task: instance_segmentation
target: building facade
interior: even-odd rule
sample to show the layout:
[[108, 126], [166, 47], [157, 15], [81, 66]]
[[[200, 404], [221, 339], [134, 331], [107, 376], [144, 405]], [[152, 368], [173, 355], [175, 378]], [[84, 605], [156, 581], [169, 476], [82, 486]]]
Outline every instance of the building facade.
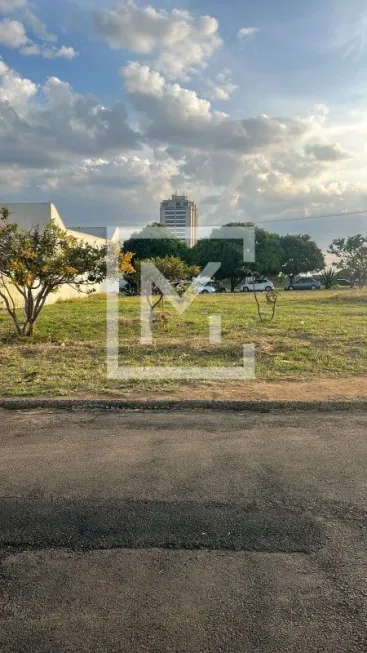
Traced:
[[166, 225], [178, 239], [185, 242], [190, 247], [196, 244], [197, 240], [198, 224], [198, 211], [196, 203], [189, 200], [187, 196], [183, 195], [172, 195], [171, 199], [162, 201], [160, 209], [160, 223]]
[[[0, 201], [0, 207], [5, 206], [9, 208], [10, 214], [9, 221], [17, 223], [19, 227], [25, 230], [29, 230], [36, 226], [43, 227], [51, 221], [60, 228], [67, 231], [71, 235], [88, 244], [100, 246], [105, 245], [107, 240], [107, 231], [105, 228], [73, 227], [66, 227], [55, 206], [51, 203], [9, 203]], [[74, 288], [67, 285], [63, 285], [58, 288], [56, 293], [51, 293], [47, 299], [47, 303], [53, 303], [59, 300], [65, 300], [78, 297], [82, 298], [88, 295], [80, 293]], [[22, 299], [17, 290], [9, 285], [14, 301], [18, 305], [22, 305]], [[104, 284], [90, 284], [87, 289], [97, 292], [104, 292]], [[1, 307], [1, 298], [0, 300], [0, 309]]]

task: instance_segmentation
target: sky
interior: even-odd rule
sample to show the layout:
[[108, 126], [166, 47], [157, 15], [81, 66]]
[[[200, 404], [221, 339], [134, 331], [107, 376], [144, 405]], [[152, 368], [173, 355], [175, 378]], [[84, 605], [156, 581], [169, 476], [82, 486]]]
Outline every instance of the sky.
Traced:
[[367, 4], [359, 0], [307, 0], [256, 0], [209, 0], [158, 0], [155, 4], [129, 0], [0, 0], [0, 198], [2, 202], [54, 202], [67, 225], [133, 225], [138, 227], [159, 219], [159, 203], [177, 191], [198, 202], [201, 225], [217, 225], [232, 221], [251, 221], [279, 233], [310, 233], [324, 249], [336, 238], [367, 232]]

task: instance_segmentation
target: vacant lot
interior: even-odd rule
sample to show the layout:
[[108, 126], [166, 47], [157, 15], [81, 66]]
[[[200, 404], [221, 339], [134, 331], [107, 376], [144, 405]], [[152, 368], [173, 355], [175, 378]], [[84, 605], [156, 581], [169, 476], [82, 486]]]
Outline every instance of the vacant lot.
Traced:
[[[294, 293], [281, 293], [276, 316], [273, 322], [259, 322], [253, 295], [242, 294], [200, 296], [181, 317], [166, 302], [165, 311], [172, 314], [167, 324], [158, 323], [154, 325], [155, 338], [153, 346], [140, 345], [139, 298], [121, 298], [119, 326], [120, 348], [120, 362], [126, 365], [241, 365], [242, 344], [254, 342], [256, 349], [256, 374], [259, 381], [283, 381], [302, 380], [319, 377], [346, 377], [367, 375], [367, 291], [347, 290]], [[0, 311], [0, 394], [4, 396], [39, 395], [108, 394], [117, 395], [121, 392], [134, 389], [134, 384], [106, 379], [106, 301], [103, 295], [60, 303], [46, 307], [40, 319], [36, 336], [31, 340], [18, 341], [12, 334], [12, 327], [4, 311]], [[220, 313], [222, 320], [222, 344], [209, 345], [208, 316]], [[173, 381], [159, 384], [160, 388], [177, 388], [178, 384]], [[145, 383], [144, 388], [157, 389], [157, 384]], [[266, 304], [262, 296], [263, 311], [267, 312]]]

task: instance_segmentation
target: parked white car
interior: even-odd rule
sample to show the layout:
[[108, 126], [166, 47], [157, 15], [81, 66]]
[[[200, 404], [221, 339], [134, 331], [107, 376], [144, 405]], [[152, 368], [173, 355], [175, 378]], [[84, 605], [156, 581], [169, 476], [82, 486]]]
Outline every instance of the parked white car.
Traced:
[[274, 289], [274, 284], [266, 278], [260, 278], [262, 279], [257, 279], [253, 282], [252, 280], [247, 280], [242, 287], [242, 292], [263, 291], [269, 291]]
[[193, 282], [193, 284], [198, 294], [208, 294], [215, 293], [216, 289], [212, 284], [208, 283]]
[[[216, 292], [216, 288], [211, 283], [206, 281], [207, 280], [202, 281], [196, 280], [198, 279], [193, 279], [191, 283], [194, 287], [197, 294], [210, 294]], [[176, 289], [178, 290], [183, 287], [186, 288], [190, 285], [190, 282], [184, 281], [176, 284]]]

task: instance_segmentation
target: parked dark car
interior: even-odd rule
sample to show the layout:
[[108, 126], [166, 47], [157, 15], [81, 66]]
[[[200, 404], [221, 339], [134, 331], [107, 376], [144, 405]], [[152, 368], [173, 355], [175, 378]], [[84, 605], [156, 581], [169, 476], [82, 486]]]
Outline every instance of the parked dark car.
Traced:
[[285, 287], [285, 290], [293, 291], [294, 290], [319, 290], [321, 287], [321, 283], [313, 278], [311, 277], [303, 277], [293, 281], [292, 282], [288, 281]]
[[355, 282], [345, 279], [336, 279], [336, 284], [340, 286], [347, 287], [353, 287], [355, 284]]

